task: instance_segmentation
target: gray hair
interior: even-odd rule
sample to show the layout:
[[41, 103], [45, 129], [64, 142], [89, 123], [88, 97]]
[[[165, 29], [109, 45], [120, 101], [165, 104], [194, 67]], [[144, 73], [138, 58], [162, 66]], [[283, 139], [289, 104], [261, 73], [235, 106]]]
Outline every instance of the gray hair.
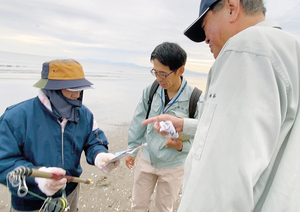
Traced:
[[[243, 9], [246, 14], [251, 15], [261, 12], [265, 15], [266, 11], [263, 0], [240, 0]], [[212, 4], [211, 10], [214, 12], [218, 12], [222, 9], [224, 5], [226, 0], [221, 0], [219, 1], [213, 5]]]

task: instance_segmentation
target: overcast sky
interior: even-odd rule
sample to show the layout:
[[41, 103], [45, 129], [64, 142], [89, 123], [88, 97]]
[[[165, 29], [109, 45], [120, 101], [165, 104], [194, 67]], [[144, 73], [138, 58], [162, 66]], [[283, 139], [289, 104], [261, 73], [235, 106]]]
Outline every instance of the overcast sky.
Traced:
[[[183, 35], [183, 31], [198, 17], [200, 0], [72, 0], [0, 0], [0, 51], [4, 51], [37, 55], [48, 56], [55, 58], [62, 57], [81, 59], [89, 58], [107, 60], [114, 62], [134, 63], [143, 66], [150, 66], [149, 57], [154, 47], [165, 41], [175, 42], [182, 46], [187, 52], [188, 56], [187, 68], [194, 71], [206, 71], [213, 61], [213, 57], [208, 47], [205, 43], [196, 44]], [[280, 24], [284, 30], [288, 31], [300, 39], [300, 0], [265, 0], [267, 11], [267, 18], [275, 19]]]

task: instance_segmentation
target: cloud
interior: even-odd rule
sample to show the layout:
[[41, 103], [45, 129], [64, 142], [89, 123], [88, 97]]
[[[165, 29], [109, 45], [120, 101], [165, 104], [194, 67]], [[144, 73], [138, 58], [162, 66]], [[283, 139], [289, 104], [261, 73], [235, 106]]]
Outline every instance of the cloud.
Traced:
[[[194, 43], [183, 35], [183, 31], [197, 18], [200, 1], [196, 0], [183, 1], [179, 0], [145, 0], [141, 1], [131, 0], [124, 1], [116, 0], [105, 1], [93, 0], [51, 0], [10, 0], [0, 2], [0, 51], [6, 51], [55, 57], [72, 57], [76, 59], [86, 58], [107, 60], [115, 62], [127, 62], [150, 67], [149, 57], [154, 47], [165, 41], [176, 42], [186, 50], [188, 54], [187, 68], [198, 70], [207, 65], [195, 60], [199, 59], [212, 61], [213, 57], [206, 43]], [[283, 4], [278, 0], [266, 0], [267, 16], [278, 21], [284, 29], [300, 37], [300, 14], [300, 5], [297, 0], [288, 0]]]
[[282, 3], [282, 1], [278, 0], [267, 0], [266, 2], [267, 12], [266, 17], [272, 19], [276, 20], [281, 26], [283, 30], [290, 32], [290, 33], [299, 38], [300, 36], [300, 2], [297, 0], [287, 0]]

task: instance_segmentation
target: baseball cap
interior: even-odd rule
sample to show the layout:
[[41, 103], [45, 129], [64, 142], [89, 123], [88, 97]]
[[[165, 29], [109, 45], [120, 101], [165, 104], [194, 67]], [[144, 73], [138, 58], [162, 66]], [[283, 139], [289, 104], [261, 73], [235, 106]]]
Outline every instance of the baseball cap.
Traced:
[[38, 88], [50, 90], [73, 89], [74, 91], [83, 90], [91, 88], [92, 83], [85, 79], [85, 77], [82, 66], [81, 67], [80, 63], [72, 59], [58, 59], [44, 62], [42, 67], [41, 78], [38, 82], [33, 85]]
[[220, 0], [201, 0], [199, 12], [199, 16], [184, 32], [185, 35], [190, 39], [195, 42], [201, 42], [205, 40], [205, 33], [202, 27], [202, 24], [203, 18], [213, 4], [219, 1]]

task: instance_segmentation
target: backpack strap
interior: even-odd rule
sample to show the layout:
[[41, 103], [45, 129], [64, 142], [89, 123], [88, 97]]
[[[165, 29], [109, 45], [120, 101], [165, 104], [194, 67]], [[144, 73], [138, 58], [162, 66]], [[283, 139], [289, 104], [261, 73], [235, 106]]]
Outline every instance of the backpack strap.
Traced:
[[194, 118], [195, 113], [196, 111], [197, 103], [201, 94], [202, 94], [202, 91], [200, 90], [196, 87], [194, 87], [194, 89], [190, 97], [189, 102], [189, 118]]
[[[190, 97], [189, 102], [189, 118], [194, 118], [195, 112], [196, 112], [197, 104], [198, 101], [200, 96], [202, 93], [203, 92], [196, 87], [194, 87], [194, 89]], [[159, 86], [159, 84], [156, 79], [152, 85], [150, 90], [148, 102], [148, 109], [146, 117], [146, 120], [149, 116], [150, 110], [151, 110], [151, 106], [153, 98], [154, 95]]]
[[146, 120], [149, 116], [150, 110], [151, 110], [151, 106], [153, 98], [154, 95], [159, 86], [159, 82], [158, 84], [157, 80], [155, 80], [152, 85], [150, 90], [148, 102], [148, 109], [146, 117]]

